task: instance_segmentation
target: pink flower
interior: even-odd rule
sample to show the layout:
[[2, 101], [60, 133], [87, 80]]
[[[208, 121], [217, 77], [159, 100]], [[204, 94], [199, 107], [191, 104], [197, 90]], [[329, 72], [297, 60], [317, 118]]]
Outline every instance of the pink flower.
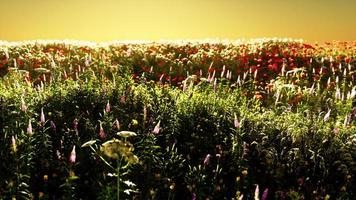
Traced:
[[100, 124], [99, 136], [102, 140], [103, 139], [107, 136], [106, 135], [103, 128], [101, 122]]
[[31, 121], [30, 119], [28, 125], [27, 129], [27, 133], [30, 135], [34, 134], [33, 133]]
[[159, 121], [154, 128], [153, 133], [155, 134], [159, 134], [161, 128], [160, 127], [160, 121]]
[[28, 107], [26, 105], [22, 97], [21, 100], [21, 111], [26, 112]]
[[108, 113], [110, 112], [110, 105], [109, 101], [108, 101], [105, 108], [105, 112]]
[[196, 194], [194, 193], [192, 193], [192, 200], [196, 200]]
[[254, 196], [254, 199], [259, 199], [259, 186], [257, 183]]
[[42, 125], [45, 123], [45, 117], [44, 112], [42, 107], [41, 110], [40, 121]]
[[75, 146], [73, 146], [73, 148], [70, 154], [69, 161], [70, 163], [74, 164], [76, 161], [76, 155]]
[[240, 122], [237, 117], [235, 113], [234, 115], [234, 124], [235, 128], [240, 128], [241, 126]]
[[269, 189], [267, 188], [266, 188], [263, 193], [261, 199], [262, 200], [267, 200], [268, 193]]
[[208, 166], [210, 164], [211, 156], [210, 154], [207, 154], [204, 160], [203, 164], [206, 166]]
[[78, 132], [78, 120], [76, 119], [74, 119], [73, 123], [73, 127], [76, 133]]

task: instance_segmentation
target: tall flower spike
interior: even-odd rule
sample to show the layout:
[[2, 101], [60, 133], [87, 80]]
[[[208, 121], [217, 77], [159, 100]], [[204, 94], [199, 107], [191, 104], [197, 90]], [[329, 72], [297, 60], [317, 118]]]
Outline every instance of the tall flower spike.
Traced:
[[257, 183], [254, 196], [254, 200], [259, 200], [259, 186]]
[[51, 120], [50, 123], [50, 127], [53, 132], [56, 133], [56, 129], [57, 131], [55, 123]]
[[155, 134], [159, 134], [161, 128], [160, 125], [160, 121], [159, 121], [154, 128], [153, 133]]
[[31, 125], [31, 120], [29, 120], [28, 127], [27, 128], [27, 132], [30, 136], [33, 135], [32, 124]]
[[102, 139], [104, 139], [106, 136], [106, 132], [105, 134], [104, 130], [102, 126], [102, 123], [100, 123], [99, 137]]
[[109, 113], [111, 109], [110, 108], [110, 104], [108, 99], [105, 109], [105, 112], [108, 113]]
[[213, 85], [214, 91], [215, 93], [217, 90], [217, 79], [215, 77]]
[[211, 156], [210, 154], [207, 154], [205, 158], [203, 164], [205, 165], [203, 166], [208, 166], [210, 164]]
[[76, 154], [75, 145], [74, 145], [72, 150], [70, 154], [69, 161], [70, 163], [74, 164], [76, 161]]
[[41, 124], [44, 125], [45, 121], [45, 117], [44, 113], [43, 108], [41, 108], [41, 112], [40, 119]]
[[324, 119], [324, 123], [325, 122], [329, 120], [330, 116], [331, 109], [330, 108], [324, 117], [323, 121]]
[[15, 154], [17, 151], [17, 147], [16, 140], [14, 136], [12, 136], [11, 139], [12, 145], [12, 149]]
[[240, 128], [241, 125], [235, 113], [234, 116], [234, 127], [236, 128]]
[[263, 193], [261, 199], [262, 200], [267, 200], [268, 193], [269, 189], [267, 188], [266, 188]]
[[118, 119], [115, 119], [114, 123], [114, 127], [118, 130], [120, 130], [120, 124]]
[[26, 112], [28, 107], [27, 106], [24, 101], [23, 97], [21, 97], [21, 111]]

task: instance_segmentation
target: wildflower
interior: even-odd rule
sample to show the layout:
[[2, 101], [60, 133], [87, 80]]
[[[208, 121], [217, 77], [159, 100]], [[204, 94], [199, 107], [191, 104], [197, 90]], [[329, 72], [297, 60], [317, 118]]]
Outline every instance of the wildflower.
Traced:
[[56, 155], [59, 161], [61, 158], [62, 158], [60, 153], [59, 150], [56, 150]]
[[240, 122], [237, 117], [235, 113], [234, 115], [234, 124], [235, 128], [240, 128], [241, 125]]
[[42, 125], [45, 123], [45, 117], [44, 113], [43, 108], [41, 108], [40, 121]]
[[21, 111], [26, 112], [28, 107], [26, 105], [23, 98], [21, 96]]
[[27, 129], [27, 133], [31, 136], [33, 133], [31, 121], [30, 119], [28, 125]]
[[324, 119], [324, 123], [325, 122], [329, 120], [330, 116], [331, 109], [329, 109], [329, 110], [324, 117], [323, 121]]
[[102, 123], [100, 123], [99, 137], [102, 139], [103, 139], [107, 136], [106, 135], [102, 126]]
[[75, 145], [74, 145], [72, 150], [70, 154], [69, 161], [70, 163], [74, 164], [76, 161], [76, 156]]
[[50, 123], [50, 127], [53, 132], [56, 133], [56, 125], [55, 124], [51, 119]]
[[117, 118], [116, 120], [115, 118], [114, 125], [117, 130], [120, 130], [120, 124]]
[[155, 134], [159, 134], [161, 128], [160, 127], [160, 121], [159, 121], [154, 128], [153, 133]]
[[263, 193], [261, 199], [262, 200], [267, 200], [268, 193], [269, 189], [267, 188], [266, 188]]
[[208, 166], [210, 164], [211, 156], [210, 154], [207, 154], [205, 158], [203, 164], [205, 165], [203, 166]]
[[108, 101], [105, 108], [105, 112], [108, 113], [110, 112], [110, 105], [109, 101]]
[[217, 90], [217, 79], [215, 77], [213, 85], [214, 91], [215, 93]]
[[17, 151], [17, 147], [16, 140], [14, 136], [13, 135], [11, 139], [12, 145], [12, 149], [15, 154]]
[[336, 91], [335, 95], [335, 99], [338, 99], [336, 100], [341, 99], [341, 93], [339, 88], [337, 88]]
[[224, 64], [223, 69], [221, 73], [221, 78], [223, 78], [225, 73], [225, 68], [226, 68]]
[[259, 200], [259, 186], [257, 183], [256, 187], [254, 197], [255, 200]]
[[148, 106], [144, 105], [143, 110], [143, 122], [145, 123], [147, 119], [147, 107]]
[[192, 200], [196, 200], [196, 194], [194, 193], [192, 193]]
[[73, 127], [76, 133], [78, 133], [78, 120], [76, 119], [74, 119], [73, 123]]

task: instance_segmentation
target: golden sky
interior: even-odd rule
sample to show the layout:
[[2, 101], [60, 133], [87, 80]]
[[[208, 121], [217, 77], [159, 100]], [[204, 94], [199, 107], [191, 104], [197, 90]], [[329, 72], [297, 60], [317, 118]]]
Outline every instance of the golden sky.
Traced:
[[356, 40], [356, 0], [0, 0], [0, 40], [7, 40], [11, 41], [41, 39], [69, 39], [99, 41], [126, 40], [190, 39], [244, 39], [266, 37], [283, 37], [300, 38], [310, 42], [319, 41], [344, 40]]

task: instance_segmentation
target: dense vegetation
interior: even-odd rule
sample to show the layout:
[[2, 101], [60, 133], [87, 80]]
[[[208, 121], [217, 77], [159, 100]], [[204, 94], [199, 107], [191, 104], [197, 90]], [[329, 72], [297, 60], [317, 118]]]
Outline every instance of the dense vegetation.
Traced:
[[57, 42], [35, 43], [4, 43], [0, 45], [0, 199], [200, 199], [352, 199], [356, 194], [356, 86], [355, 82], [356, 62], [356, 45], [351, 43], [331, 43], [323, 46], [306, 44], [296, 41], [262, 40], [242, 43], [160, 43], [95, 45], [91, 44]]

